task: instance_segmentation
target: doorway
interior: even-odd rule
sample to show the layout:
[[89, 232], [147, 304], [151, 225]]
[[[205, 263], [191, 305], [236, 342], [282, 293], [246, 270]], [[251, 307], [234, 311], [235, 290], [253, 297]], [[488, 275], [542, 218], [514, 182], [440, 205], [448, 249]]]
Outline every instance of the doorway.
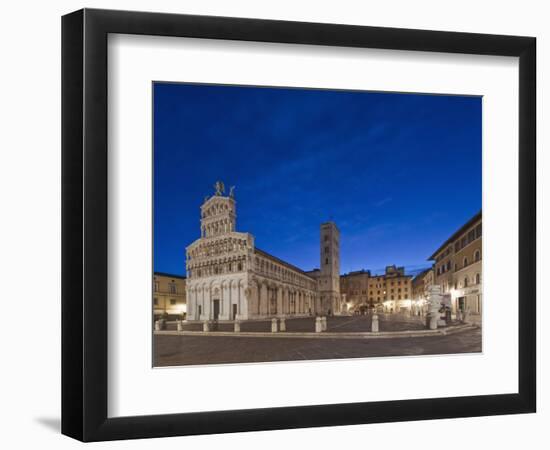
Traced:
[[220, 301], [219, 299], [215, 299], [214, 301], [213, 299], [213, 320], [216, 321], [218, 320], [220, 311]]
[[236, 320], [237, 312], [237, 304], [233, 304], [232, 307], [232, 319], [235, 320]]

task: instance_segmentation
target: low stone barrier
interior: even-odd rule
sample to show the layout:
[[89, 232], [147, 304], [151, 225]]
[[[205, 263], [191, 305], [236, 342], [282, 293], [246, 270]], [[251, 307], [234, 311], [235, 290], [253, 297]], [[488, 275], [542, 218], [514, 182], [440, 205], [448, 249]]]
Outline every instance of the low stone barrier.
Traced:
[[322, 322], [321, 317], [316, 317], [315, 322], [315, 332], [318, 333], [322, 332]]
[[379, 331], [379, 324], [378, 315], [373, 313], [372, 320], [371, 332], [376, 333], [380, 332]]

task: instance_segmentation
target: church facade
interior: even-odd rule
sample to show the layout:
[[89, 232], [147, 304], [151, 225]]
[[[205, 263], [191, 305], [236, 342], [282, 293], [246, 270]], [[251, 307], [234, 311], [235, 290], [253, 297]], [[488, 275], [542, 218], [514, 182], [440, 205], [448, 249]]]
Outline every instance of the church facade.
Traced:
[[200, 208], [200, 237], [186, 248], [187, 294], [187, 321], [219, 320], [223, 321], [265, 319], [277, 317], [293, 317], [339, 314], [341, 310], [340, 287], [340, 277], [339, 230], [333, 222], [323, 223], [320, 228], [320, 268], [308, 272], [255, 247], [253, 234], [236, 231], [236, 204], [233, 187], [226, 196], [223, 183], [217, 181], [214, 195], [206, 198]]

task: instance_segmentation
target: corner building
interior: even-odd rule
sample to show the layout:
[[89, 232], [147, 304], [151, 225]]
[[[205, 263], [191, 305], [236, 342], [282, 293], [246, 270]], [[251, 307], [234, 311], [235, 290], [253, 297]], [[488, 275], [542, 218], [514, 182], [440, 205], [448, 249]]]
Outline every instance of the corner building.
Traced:
[[468, 310], [471, 314], [481, 316], [482, 312], [482, 218], [481, 210], [463, 225], [444, 242], [440, 246], [428, 259], [433, 261], [434, 283], [442, 286], [442, 292], [451, 299], [451, 306], [453, 313]]
[[335, 223], [329, 222], [321, 225], [321, 269], [308, 272], [255, 247], [254, 236], [249, 233], [236, 231], [236, 203], [232, 188], [226, 197], [223, 183], [217, 182], [215, 195], [206, 198], [201, 207], [200, 237], [186, 248], [187, 293], [187, 321], [217, 320], [224, 321], [262, 319], [282, 316], [292, 317], [333, 314], [340, 312], [339, 269], [339, 233]]

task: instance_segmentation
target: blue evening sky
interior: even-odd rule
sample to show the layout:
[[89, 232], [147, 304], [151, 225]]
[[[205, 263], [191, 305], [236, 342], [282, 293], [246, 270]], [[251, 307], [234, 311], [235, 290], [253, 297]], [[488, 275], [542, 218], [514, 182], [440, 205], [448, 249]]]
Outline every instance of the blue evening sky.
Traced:
[[231, 86], [154, 83], [154, 270], [185, 275], [185, 247], [200, 236], [200, 206], [206, 195], [212, 195], [215, 180], [222, 180], [227, 188], [234, 184], [237, 203], [237, 231], [250, 232], [255, 236], [256, 246], [305, 270], [319, 267], [319, 224], [329, 220], [335, 221], [341, 232], [341, 273], [364, 268], [379, 273], [389, 264], [404, 265], [411, 273], [430, 265], [425, 259], [455, 230], [481, 209], [481, 97], [472, 97]]

